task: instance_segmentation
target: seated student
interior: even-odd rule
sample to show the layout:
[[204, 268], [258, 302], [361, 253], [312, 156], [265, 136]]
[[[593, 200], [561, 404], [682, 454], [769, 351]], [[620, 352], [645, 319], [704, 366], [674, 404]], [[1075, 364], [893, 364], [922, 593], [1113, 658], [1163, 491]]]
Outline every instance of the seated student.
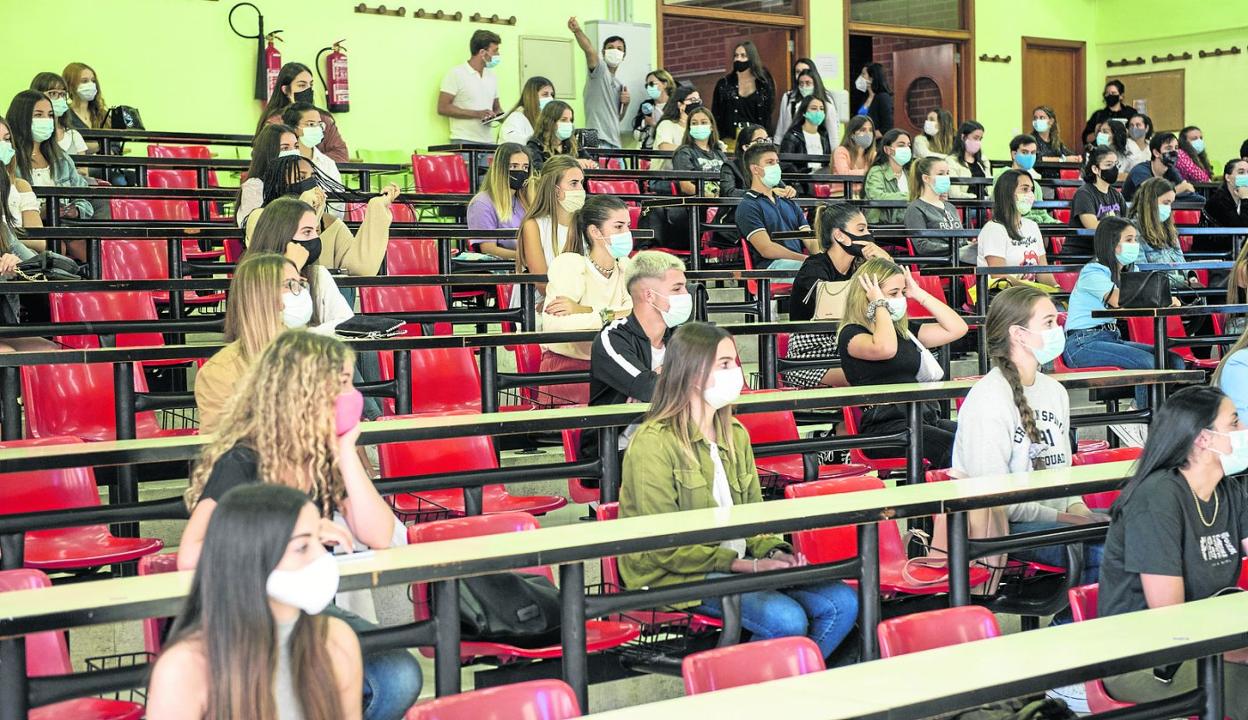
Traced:
[[[910, 197], [906, 168], [912, 157], [909, 137], [904, 131], [894, 128], [885, 133], [880, 141], [881, 151], [866, 174], [863, 197], [868, 200], [891, 201], [908, 201]], [[900, 224], [907, 208], [868, 208], [866, 214], [869, 221], [874, 224]]]
[[[848, 122], [840, 144], [832, 152], [832, 171], [834, 175], [850, 175], [865, 176], [869, 168], [873, 166], [877, 153], [874, 125], [867, 115], [854, 115]], [[859, 184], [853, 184], [851, 190], [853, 195], [858, 195], [863, 187]]]
[[1127, 133], [1125, 123], [1107, 120], [1098, 125], [1094, 141], [1087, 147], [1108, 147], [1114, 150], [1118, 159], [1117, 164], [1121, 175], [1126, 173]]
[[1125, 146], [1126, 150], [1125, 157], [1120, 161], [1124, 173], [1129, 173], [1136, 165], [1148, 162], [1151, 158], [1149, 143], [1154, 131], [1152, 118], [1147, 115], [1138, 112], [1128, 122], [1126, 128], [1128, 137]]
[[[724, 330], [700, 321], [680, 328], [670, 342], [671, 355], [658, 379], [651, 405], [624, 458], [619, 515], [623, 518], [762, 502], [762, 497], [748, 432], [731, 413], [745, 383], [732, 337]], [[857, 615], [857, 593], [842, 581], [827, 581], [789, 588], [741, 594], [741, 624], [755, 640], [805, 635], [815, 642], [824, 658], [832, 654], [852, 629]], [[805, 558], [795, 554], [780, 535], [766, 534], [743, 539], [623, 555], [619, 559], [620, 573], [626, 588], [658, 587], [739, 573], [763, 572], [805, 565]], [[708, 597], [692, 610], [722, 618], [722, 600]]]
[[[537, 179], [531, 202], [520, 226], [516, 248], [516, 273], [546, 274], [555, 257], [564, 252], [570, 239], [573, 216], [585, 205], [584, 175], [576, 159], [568, 155], [557, 155], [550, 159]], [[539, 302], [544, 298], [546, 284], [538, 283], [537, 298]], [[518, 292], [513, 297], [518, 307]]]
[[[1166, 431], [1152, 434], [1131, 478], [1112, 508], [1099, 584], [1098, 615], [1104, 617], [1206, 599], [1236, 586], [1248, 536], [1248, 502], [1241, 483], [1228, 480], [1248, 468], [1248, 442], [1234, 403], [1214, 387], [1183, 387], [1168, 398], [1152, 422]], [[1110, 697], [1123, 702], [1144, 703], [1193, 691], [1197, 686], [1195, 661], [1162, 670], [1145, 669], [1103, 679]], [[1234, 720], [1248, 719], [1248, 651], [1238, 650], [1223, 653], [1223, 697], [1226, 715]]]
[[[800, 122], [796, 122], [790, 126], [780, 143], [780, 153], [785, 154], [802, 154], [822, 156], [831, 156], [832, 146], [825, 123], [827, 113], [828, 101], [812, 95], [801, 99], [796, 108]], [[806, 174], [826, 172], [830, 164], [830, 160], [824, 162], [812, 161], [804, 163], [782, 163], [784, 172]]]
[[[688, 320], [693, 311], [693, 299], [686, 284], [683, 262], [677, 257], [661, 251], [641, 251], [634, 256], [626, 274], [625, 286], [632, 303], [631, 313], [606, 325], [595, 339], [590, 351], [590, 406], [650, 401], [666, 352], [666, 344], [672, 330]], [[579, 457], [586, 459], [598, 457], [598, 432], [582, 432]], [[632, 425], [620, 434], [618, 448], [624, 450], [637, 425]]]
[[224, 331], [225, 346], [205, 362], [195, 374], [194, 390], [200, 433], [209, 434], [216, 431], [222, 415], [250, 366], [277, 335], [285, 329], [318, 324], [308, 281], [301, 277], [294, 262], [283, 255], [257, 252], [248, 254], [237, 266], [229, 288]]
[[1037, 143], [1037, 153], [1044, 162], [1065, 162], [1068, 156], [1077, 155], [1076, 151], [1070, 150], [1062, 141], [1058, 119], [1056, 113], [1050, 106], [1039, 106], [1033, 109], [1032, 118], [1032, 127]]
[[245, 180], [241, 183], [235, 203], [236, 224], [241, 228], [245, 227], [247, 219], [250, 213], [264, 204], [264, 184], [263, 179], [269, 171], [269, 166], [275, 162], [278, 157], [290, 156], [299, 154], [299, 140], [294, 128], [283, 124], [268, 124], [254, 138], [251, 152], [250, 163]]
[[[745, 152], [753, 145], [760, 143], [770, 143], [771, 139], [764, 127], [756, 124], [746, 124], [737, 134], [733, 159], [720, 166], [719, 197], [741, 197], [750, 189], [751, 175], [744, 161]], [[772, 190], [779, 197], [794, 198], [797, 193], [794, 187], [786, 185], [782, 182]], [[723, 223], [731, 223], [732, 219], [721, 213]], [[729, 214], [735, 214], [735, 208], [729, 208]]]
[[[1248, 244], [1245, 244], [1241, 249], [1227, 278], [1226, 304], [1241, 304], [1248, 303]], [[1224, 334], [1242, 334], [1248, 327], [1248, 317], [1242, 314], [1234, 314], [1226, 317]]]
[[[1011, 161], [1009, 168], [1002, 167], [993, 171], [994, 181], [1008, 170], [1027, 173], [1031, 178], [1036, 200], [1052, 200], [1054, 196], [1053, 190], [1040, 186], [1041, 174], [1034, 169], [1037, 157], [1038, 147], [1034, 137], [1025, 133], [1014, 137], [1009, 144]], [[1023, 216], [1037, 224], [1057, 224], [1061, 222], [1043, 209], [1033, 208]]]
[[[78, 62], [70, 62], [63, 70], [61, 74], [70, 92], [69, 99], [70, 112], [67, 116], [69, 126], [78, 130], [105, 128], [110, 109], [102, 95], [98, 75], [91, 66]], [[89, 142], [87, 152], [94, 153], [100, 152], [100, 142]]]
[[1248, 227], [1248, 203], [1243, 202], [1248, 198], [1248, 160], [1241, 158], [1234, 158], [1225, 163], [1222, 183], [1210, 193], [1209, 199], [1204, 207], [1204, 215], [1208, 224], [1221, 227]]
[[[266, 124], [281, 123], [284, 110], [291, 104], [296, 102], [313, 103], [314, 97], [312, 70], [308, 66], [295, 62], [288, 62], [282, 66], [275, 81], [273, 91], [256, 127], [254, 134], [258, 134]], [[321, 121], [325, 123], [324, 138], [318, 148], [321, 152], [336, 162], [341, 163], [350, 161], [349, 150], [339, 130], [332, 114], [320, 109]]]
[[[1071, 203], [1070, 218], [1071, 227], [1095, 229], [1105, 217], [1125, 217], [1127, 213], [1127, 203], [1115, 185], [1119, 177], [1117, 162], [1117, 153], [1108, 147], [1098, 146], [1090, 151], [1082, 172], [1084, 183], [1076, 191]], [[1066, 254], [1088, 255], [1092, 253], [1093, 245], [1089, 236], [1069, 236], [1063, 249]]]
[[[852, 276], [837, 342], [846, 379], [851, 387], [936, 381], [943, 378], [943, 372], [930, 350], [960, 339], [968, 330], [967, 324], [956, 312], [921, 288], [914, 280], [909, 271], [884, 258], [875, 258], [862, 264]], [[925, 407], [922, 455], [936, 468], [949, 468], [956, 424], [939, 418], [934, 408]], [[866, 434], [894, 433], [908, 427], [905, 411], [899, 405], [878, 405], [863, 409], [860, 431]], [[932, 314], [936, 322], [920, 324], [907, 319], [907, 300], [915, 301]], [[895, 449], [865, 451], [872, 457], [885, 457], [898, 454]]]
[[[972, 119], [961, 123], [954, 141], [954, 150], [947, 158], [951, 176], [967, 178], [971, 177], [980, 178], [990, 177], [989, 162], [982, 156], [982, 142], [984, 134], [984, 126]], [[972, 198], [985, 196], [983, 186], [978, 186], [954, 183], [949, 193], [949, 198]]]
[[923, 133], [915, 137], [913, 143], [914, 158], [919, 159], [931, 156], [938, 156], [942, 159], [952, 152], [956, 125], [951, 114], [947, 109], [941, 109], [929, 111], [925, 119], [923, 127]]
[[807, 257], [802, 251], [807, 244], [798, 239], [771, 240], [770, 233], [810, 229], [803, 212], [796, 202], [775, 193], [774, 188], [779, 184], [782, 173], [776, 146], [768, 143], [759, 143], [747, 150], [744, 161], [751, 175], [751, 186], [737, 206], [735, 221], [741, 236], [745, 238], [756, 269], [797, 270]]
[[[4, 281], [21, 279], [15, 272], [21, 262], [34, 258], [36, 253], [18, 238], [12, 227], [8, 204], [0, 203], [0, 323], [7, 325], [20, 324], [22, 295], [3, 292]], [[0, 339], [0, 353], [27, 351], [49, 351], [58, 349], [58, 345], [39, 337], [13, 337]], [[0, 172], [0, 192], [7, 189], [7, 174]]]
[[[816, 236], [823, 252], [813, 254], [805, 260], [794, 281], [790, 301], [790, 320], [803, 321], [814, 319], [817, 303], [818, 284], [849, 281], [854, 270], [866, 260], [876, 258], [891, 259], [889, 255], [874, 243], [865, 217], [859, 208], [846, 202], [831, 202], [818, 206], [814, 218]], [[793, 333], [790, 339], [787, 357], [791, 359], [838, 359], [835, 332]], [[844, 373], [839, 367], [825, 369], [815, 368], [786, 371], [784, 375], [786, 384], [799, 387], [836, 387], [847, 385]]]
[[[1007, 170], [998, 178], [993, 190], [992, 220], [983, 225], [977, 239], [977, 266], [1004, 266], [1048, 265], [1044, 243], [1038, 224], [1025, 216], [1034, 202], [1033, 180], [1030, 175], [1018, 170]], [[989, 279], [990, 287], [997, 288], [1019, 284], [1030, 284], [1045, 292], [1056, 292], [1058, 288], [1055, 278], [1050, 273], [1038, 274], [1027, 273], [1022, 275], [1008, 274], [992, 275]]]
[[1175, 168], [1183, 179], [1192, 183], [1202, 183], [1209, 182], [1212, 177], [1212, 167], [1205, 149], [1205, 143], [1201, 129], [1195, 126], [1187, 126], [1178, 133], [1179, 145], [1179, 152]]
[[[677, 171], [695, 171], [720, 173], [724, 164], [728, 161], [716, 128], [713, 115], [708, 108], [700, 107], [688, 112], [686, 132], [680, 146], [675, 150], [672, 160], [672, 168]], [[679, 194], [691, 196], [697, 194], [697, 184], [690, 180], [678, 181]], [[705, 196], [718, 196], [720, 190], [715, 182], [707, 182], [705, 192]]]
[[501, 125], [498, 138], [500, 144], [505, 143], [526, 144], [531, 138], [541, 112], [555, 97], [555, 89], [550, 80], [542, 76], [534, 76], [527, 79], [520, 93], [520, 98], [508, 113]]
[[667, 103], [675, 93], [677, 88], [676, 82], [670, 73], [661, 68], [652, 71], [645, 76], [646, 97], [639, 105], [633, 123], [633, 138], [639, 142], [640, 149], [654, 149], [655, 133]]
[[[474, 230], [518, 229], [525, 214], [527, 199], [525, 186], [531, 176], [529, 152], [524, 145], [511, 142], [504, 142], [499, 144], [490, 167], [484, 176], [477, 193], [468, 204], [466, 215], [468, 228]], [[469, 244], [470, 248], [504, 259], [514, 260], [516, 256], [516, 239], [470, 239]]]
[[59, 74], [48, 72], [40, 72], [32, 80], [30, 89], [42, 93], [52, 104], [56, 120], [55, 139], [59, 147], [68, 155], [85, 154], [88, 150], [88, 146], [79, 131], [69, 124], [69, 112], [68, 89], [64, 79]]
[[[910, 204], [906, 207], [902, 220], [906, 228], [917, 230], [960, 230], [963, 226], [958, 211], [947, 199], [951, 186], [948, 163], [944, 156], [930, 155], [914, 162], [910, 170], [909, 187]], [[949, 240], [935, 237], [914, 237], [911, 241], [917, 254], [921, 256], [949, 255]], [[965, 240], [960, 240], [959, 257], [968, 263], [975, 252], [973, 244]]]
[[1242, 411], [1248, 418], [1248, 349], [1248, 334], [1241, 330], [1239, 339], [1226, 351], [1211, 378], [1210, 384], [1220, 388], [1235, 404], [1237, 411]]
[[553, 100], [541, 111], [532, 136], [525, 145], [530, 154], [532, 167], [535, 172], [541, 172], [544, 164], [550, 158], [557, 155], [565, 155], [577, 158], [579, 165], [583, 168], [597, 168], [598, 164], [587, 155], [578, 145], [577, 139], [574, 134], [574, 114], [570, 105], [558, 100]]
[[1151, 162], [1141, 163], [1135, 166], [1128, 175], [1123, 187], [1122, 194], [1128, 201], [1132, 200], [1136, 190], [1143, 182], [1151, 177], [1161, 177], [1172, 183], [1179, 201], [1203, 202], [1204, 198], [1195, 192], [1194, 186], [1180, 175], [1175, 166], [1179, 160], [1179, 142], [1177, 136], [1172, 133], [1167, 132], [1157, 134], [1150, 140]]
[[[258, 358], [226, 412], [220, 428], [195, 465], [185, 498], [191, 514], [179, 542], [178, 569], [195, 569], [201, 560], [212, 562], [206, 542], [210, 520], [227, 493], [237, 487], [267, 483], [291, 487], [305, 494], [314, 504], [321, 529], [333, 524], [350, 531], [335, 535], [347, 549], [388, 548], [404, 538], [403, 528], [372, 482], [356, 451], [360, 426], [337, 424], [359, 413], [364, 400], [351, 384], [353, 353], [337, 339], [291, 329], [278, 336]], [[422, 675], [416, 658], [404, 649], [364, 654], [364, 716], [365, 720], [399, 719], [418, 698]], [[376, 626], [334, 606], [326, 611], [345, 620], [356, 632]]]
[[[319, 150], [318, 146], [322, 144], [326, 125], [319, 110], [310, 103], [296, 102], [289, 106], [283, 111], [282, 120], [284, 125], [294, 129], [298, 139], [296, 149], [301, 156], [311, 161], [320, 174], [331, 179], [338, 185], [342, 184], [341, 176], [336, 162]], [[329, 210], [335, 217], [343, 217], [344, 209], [331, 204]]]
[[[632, 303], [626, 288], [626, 275], [633, 246], [628, 209], [623, 202], [610, 195], [595, 195], [588, 198], [583, 208], [573, 216], [573, 231], [565, 251], [555, 257], [547, 272], [549, 279], [543, 311], [543, 329], [547, 331], [596, 330], [630, 314]], [[540, 371], [545, 372], [590, 370], [591, 343], [561, 343], [543, 346]], [[543, 389], [550, 394], [570, 400], [576, 404], [588, 404], [590, 392], [588, 385], [555, 385]]]
[[339, 580], [337, 563], [323, 546], [327, 543], [344, 543], [350, 540], [337, 526], [324, 524], [306, 494], [277, 484], [240, 487], [224, 495], [206, 532], [202, 557], [184, 607], [172, 626], [170, 639], [155, 662], [148, 686], [146, 716], [154, 720], [199, 720], [206, 717], [331, 719], [360, 718], [364, 678], [360, 645], [356, 635], [342, 619], [322, 614], [333, 598]]
[[[38, 228], [43, 226], [40, 210], [40, 203], [28, 181], [17, 176], [16, 153], [13, 143], [13, 135], [6, 120], [0, 115], [0, 175], [4, 184], [3, 192], [0, 196], [0, 202], [6, 206], [8, 213], [8, 222], [11, 228], [20, 230], [26, 228]], [[46, 247], [45, 241], [28, 241], [25, 244], [36, 252], [42, 252]]]
[[[689, 112], [703, 106], [698, 89], [689, 85], [682, 85], [677, 88], [664, 108], [654, 134], [654, 150], [664, 152], [674, 152], [681, 144], [686, 133]], [[652, 162], [652, 170], [667, 170], [671, 168], [671, 161], [664, 159]]]
[[[5, 115], [15, 152], [16, 176], [36, 187], [47, 187], [51, 186], [80, 188], [89, 186], [86, 178], [78, 172], [74, 162], [55, 141], [55, 119], [51, 102], [41, 93], [27, 89], [15, 95]], [[90, 219], [96, 215], [92, 203], [84, 198], [62, 200], [57, 211], [61, 218]], [[85, 261], [85, 243], [70, 243], [70, 254]]]
[[[1173, 186], [1166, 180], [1159, 178], [1150, 178], [1140, 185], [1137, 191], [1128, 216], [1138, 229], [1141, 242], [1142, 261], [1146, 263], [1182, 263], [1186, 261], [1179, 243], [1178, 234], [1172, 215], [1171, 206], [1175, 198]], [[1172, 289], [1187, 289], [1200, 286], [1196, 280], [1194, 272], [1175, 270], [1167, 273]]]

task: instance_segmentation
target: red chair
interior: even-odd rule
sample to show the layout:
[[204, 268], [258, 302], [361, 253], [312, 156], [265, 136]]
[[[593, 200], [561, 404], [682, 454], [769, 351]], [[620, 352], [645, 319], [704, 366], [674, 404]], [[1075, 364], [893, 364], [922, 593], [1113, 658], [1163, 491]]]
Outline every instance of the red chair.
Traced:
[[[170, 279], [167, 245], [164, 240], [105, 239], [101, 244], [102, 278], [108, 280], [157, 280]], [[192, 307], [216, 306], [225, 301], [225, 292], [201, 293], [185, 292], [183, 296], [185, 304]], [[157, 304], [166, 304], [169, 300], [169, 291], [153, 291], [152, 295]]]
[[682, 675], [687, 696], [823, 671], [827, 668], [817, 645], [807, 637], [797, 636], [764, 640], [709, 650], [688, 655], [682, 660]]
[[465, 194], [470, 192], [470, 186], [467, 166], [463, 157], [459, 155], [427, 155], [413, 154], [412, 163], [414, 178], [414, 192], [433, 194]]
[[[447, 308], [442, 286], [434, 285], [404, 285], [400, 286], [360, 287], [360, 305], [363, 312], [372, 313], [446, 312]], [[454, 333], [451, 323], [432, 323], [433, 335], [450, 335]], [[422, 324], [408, 322], [402, 327], [407, 335], [424, 335]]]
[[[159, 618], [149, 617], [142, 620], [145, 651], [153, 656], [157, 656], [161, 652], [165, 638], [174, 618], [170, 617]], [[167, 553], [150, 555], [141, 558], [138, 564], [138, 576], [177, 572], [177, 553]]]
[[[912, 268], [912, 276], [918, 286], [942, 302], [947, 303], [947, 297], [940, 278], [931, 276], [923, 276], [916, 270]], [[922, 318], [933, 317], [930, 312], [914, 299], [907, 297], [907, 311], [910, 318]]]
[[[1067, 208], [1059, 208], [1051, 211], [1052, 216], [1065, 226], [1070, 224], [1071, 209]], [[1059, 251], [1055, 251], [1055, 253]]]
[[[386, 257], [386, 265], [387, 273], [393, 275], [427, 275], [450, 274], [451, 268], [443, 270], [440, 266], [438, 247], [438, 240], [427, 238], [404, 238], [392, 237], [389, 242]], [[460, 290], [452, 292], [452, 299], [483, 298], [487, 293], [483, 290]]]
[[[49, 571], [76, 570], [126, 562], [157, 552], [164, 546], [162, 540], [147, 538], [122, 538], [114, 536], [106, 524], [25, 532], [24, 566]], [[73, 468], [0, 474], [0, 515], [61, 510], [100, 506], [100, 498], [92, 467]], [[0, 449], [14, 449], [72, 445], [83, 441], [77, 438], [62, 436], [0, 442]]]
[[[123, 321], [157, 321], [158, 317], [153, 299], [149, 292], [110, 292], [49, 293], [51, 320], [56, 323], [73, 323]], [[156, 332], [140, 333], [121, 333], [113, 336], [116, 348], [161, 346], [165, 345], [163, 334]], [[59, 336], [55, 340], [67, 348], [90, 349], [101, 347], [98, 335], [94, 334]]]
[[[568, 478], [569, 499], [574, 503], [583, 504], [600, 501], [600, 488], [587, 485], [579, 478]], [[581, 433], [582, 429], [566, 429], [561, 431], [562, 444], [567, 462], [578, 462]]]
[[561, 680], [545, 679], [522, 682], [447, 696], [418, 704], [408, 711], [405, 720], [509, 720], [513, 718], [528, 720], [560, 720], [581, 717], [578, 701], [572, 688]]
[[591, 179], [586, 182], [587, 189], [590, 194], [635, 195], [641, 194], [637, 180], [617, 179], [608, 180], [600, 179]]
[[[1142, 455], [1143, 449], [1136, 447], [1126, 447], [1086, 452], [1079, 452], [1072, 456], [1072, 465], [1078, 466], [1125, 461], [1136, 461]], [[1111, 507], [1121, 492], [1117, 490], [1084, 494], [1083, 499], [1086, 505], [1092, 510], [1105, 510]]]
[[[749, 432], [751, 444], [795, 441], [800, 438], [792, 411], [772, 411], [757, 413], [743, 413], [736, 416]], [[755, 458], [755, 463], [760, 477], [775, 478], [775, 485], [782, 487], [792, 483], [800, 483], [806, 481], [802, 454]], [[816, 480], [863, 475], [871, 470], [864, 464], [819, 464]]]
[[877, 628], [881, 657], [886, 658], [1001, 636], [1000, 628], [992, 612], [981, 606], [969, 605], [909, 614], [881, 622]]
[[133, 221], [195, 221], [199, 219], [197, 209], [189, 201], [151, 198], [116, 198], [110, 200], [110, 209], [114, 220]]
[[[1080, 622], [1096, 619], [1098, 615], [1098, 583], [1072, 588], [1067, 592], [1074, 622]], [[1090, 711], [1094, 714], [1132, 707], [1133, 703], [1121, 702], [1112, 698], [1106, 690], [1102, 679], [1085, 680], [1086, 695]]]
[[[1196, 358], [1193, 354], [1191, 348], [1172, 341], [1188, 337], [1180, 317], [1167, 317], [1167, 336], [1172, 342], [1168, 342], [1168, 349], [1181, 356], [1188, 366], [1199, 369], [1214, 370], [1219, 363], [1219, 359], [1212, 359]], [[1152, 318], [1127, 318], [1128, 330], [1131, 340], [1136, 342], [1153, 345], [1155, 341], [1154, 322]]]
[[[773, 280], [770, 286], [772, 299], [777, 297], [790, 295], [792, 290], [792, 283], [777, 282]], [[748, 271], [755, 270], [748, 240], [741, 238], [741, 252], [743, 257], [744, 269]], [[746, 286], [748, 294], [752, 299], [758, 297], [758, 282], [755, 280], [746, 280]]]
[[[889, 595], [899, 594], [924, 595], [949, 592], [947, 573], [935, 568], [915, 566], [907, 573], [918, 582], [907, 579], [904, 570], [908, 559], [896, 521], [879, 522], [879, 557], [881, 593]], [[813, 530], [798, 531], [793, 534], [793, 546], [813, 564], [831, 563], [858, 556], [856, 525]], [[860, 477], [831, 479], [791, 485], [785, 488], [785, 498], [811, 497], [842, 493], [882, 489], [885, 485], [878, 477]], [[986, 581], [990, 575], [985, 568], [970, 567], [970, 586], [974, 587]]]
[[[25, 403], [28, 436], [38, 438], [72, 436], [87, 441], [110, 441], [116, 439], [115, 402], [112, 364], [75, 363], [21, 367], [22, 393]], [[161, 430], [154, 411], [136, 412], [136, 435], [138, 439], [190, 434], [194, 430]], [[147, 383], [141, 370], [136, 364], [134, 378], [136, 392], [148, 392]]]
[[[386, 479], [436, 474], [472, 472], [499, 468], [492, 440], [488, 435], [472, 437], [390, 443], [378, 445], [379, 460], [382, 477]], [[389, 498], [399, 517], [417, 521], [431, 517], [465, 515], [463, 491], [459, 489], [445, 489], [395, 495]], [[567, 499], [557, 496], [517, 496], [509, 494], [504, 485], [496, 484], [483, 487], [483, 512], [488, 515], [523, 512], [533, 515], [545, 514], [566, 505]], [[422, 416], [409, 414], [395, 419], [404, 419]]]
[[[154, 168], [147, 171], [147, 181], [149, 186], [155, 188], [166, 188], [193, 189], [198, 187], [195, 170], [158, 169]], [[163, 201], [167, 207], [177, 205], [185, 205], [185, 210], [175, 210], [179, 215], [186, 214], [192, 219], [199, 220], [200, 216], [198, 201], [190, 200], [178, 200], [171, 199]], [[195, 250], [199, 251], [197, 244]]]
[[[408, 527], [409, 544], [424, 543], [537, 530], [539, 524], [531, 515], [521, 512], [510, 512], [501, 514], [463, 517]], [[535, 648], [524, 648], [499, 642], [477, 641], [463, 641], [461, 645], [461, 658], [466, 661], [482, 658], [493, 658], [501, 664], [522, 659], [546, 659], [562, 657], [562, 647], [558, 644]], [[587, 651], [598, 652], [623, 645], [637, 638], [640, 631], [639, 626], [634, 623], [587, 619], [585, 631]], [[416, 583], [412, 587], [415, 620], [420, 621], [429, 619], [428, 584]], [[542, 575], [554, 582], [550, 567], [543, 566], [517, 570], [522, 573]], [[421, 648], [424, 654], [432, 657], [432, 648]], [[514, 712], [509, 712], [508, 717], [515, 717]]]
[[[481, 412], [481, 399], [479, 370], [471, 351], [465, 348], [414, 349], [410, 352], [411, 368], [412, 408], [417, 413], [465, 414]], [[393, 352], [384, 351], [379, 353], [380, 374], [383, 380], [394, 379]], [[394, 404], [387, 399], [385, 404], [391, 408]]]
[[1059, 200], [1069, 201], [1073, 199], [1078, 188], [1071, 186], [1059, 186], [1055, 188], [1056, 194], [1056, 199]]
[[[27, 717], [32, 720], [140, 720], [144, 714], [143, 706], [130, 702], [93, 698], [80, 698], [41, 707], [30, 711]], [[25, 637], [26, 655], [26, 672], [29, 677], [45, 677], [71, 674], [73, 670], [70, 660], [65, 631], [48, 631], [30, 634]], [[45, 573], [33, 569], [0, 570], [0, 592], [44, 589], [52, 586]]]
[[1059, 178], [1065, 180], [1078, 180], [1082, 179], [1081, 174], [1081, 170], [1077, 168], [1059, 168]]
[[[849, 456], [852, 463], [865, 465], [885, 479], [896, 473], [906, 473], [907, 463], [905, 457], [887, 458], [869, 458], [862, 449], [852, 448], [849, 452]], [[862, 411], [860, 407], [845, 407], [843, 413], [845, 430], [848, 435], [856, 435], [860, 433]]]

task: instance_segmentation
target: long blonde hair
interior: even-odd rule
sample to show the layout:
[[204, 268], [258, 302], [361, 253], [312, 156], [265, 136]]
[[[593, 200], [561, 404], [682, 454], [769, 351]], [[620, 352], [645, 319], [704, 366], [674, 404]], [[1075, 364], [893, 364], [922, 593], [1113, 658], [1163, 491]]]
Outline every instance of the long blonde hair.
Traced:
[[247, 255], [238, 265], [230, 284], [224, 326], [224, 338], [226, 342], [238, 342], [242, 358], [248, 362], [258, 358], [265, 348], [284, 328], [282, 317], [283, 271], [285, 266], [295, 267], [291, 260], [275, 253], [257, 253]]
[[[685, 456], [695, 467], [698, 463], [697, 455], [693, 448], [693, 440], [699, 433], [693, 415], [692, 397], [700, 398], [716, 357], [718, 345], [722, 340], [732, 336], [725, 330], [709, 323], [689, 322], [679, 327], [668, 342], [663, 369], [656, 384], [649, 409], [643, 418], [642, 425], [657, 425], [672, 433]], [[733, 452], [732, 405], [716, 410], [713, 421], [717, 444]]]
[[[551, 218], [552, 233], [557, 233], [556, 211], [559, 207], [558, 186], [567, 172], [580, 167], [576, 158], [569, 155], [554, 155], [545, 162], [537, 179], [530, 178], [529, 185], [533, 190], [530, 204], [520, 228], [517, 232], [516, 251], [516, 273], [527, 272], [527, 263], [524, 257], [524, 245], [522, 235], [524, 222], [547, 217]], [[573, 230], [570, 226], [568, 234], [561, 243], [555, 238], [554, 255], [562, 253], [570, 240]]]
[[338, 468], [334, 401], [341, 391], [341, 375], [353, 354], [337, 339], [301, 330], [287, 330], [275, 338], [251, 367], [225, 413], [213, 442], [205, 448], [195, 467], [184, 499], [191, 510], [198, 503], [214, 466], [225, 453], [238, 446], [252, 450], [258, 459], [258, 474], [262, 481], [296, 488], [308, 494], [326, 518], [342, 502], [346, 491]]
[[[851, 325], [857, 325], [868, 328], [873, 327], [866, 315], [866, 310], [870, 302], [860, 280], [861, 276], [872, 276], [880, 285], [889, 278], [903, 274], [903, 268], [889, 260], [877, 257], [866, 261], [856, 270], [850, 279], [843, 316], [840, 322], [839, 330]], [[893, 322], [899, 337], [908, 339], [910, 335], [908, 328], [908, 314]]]
[[526, 146], [516, 143], [501, 143], [497, 148], [490, 167], [485, 176], [478, 192], [485, 194], [490, 200], [500, 221], [507, 222], [512, 219], [514, 198], [519, 197], [522, 208], [526, 205], [527, 198], [525, 192], [512, 190], [510, 186], [510, 157], [515, 154], [523, 154], [531, 163], [531, 156]]

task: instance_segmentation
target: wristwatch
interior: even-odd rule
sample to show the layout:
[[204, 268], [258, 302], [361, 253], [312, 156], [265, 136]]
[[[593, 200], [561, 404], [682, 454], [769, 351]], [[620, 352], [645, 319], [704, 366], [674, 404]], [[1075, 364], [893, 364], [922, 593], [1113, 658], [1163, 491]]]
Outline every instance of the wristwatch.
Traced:
[[879, 299], [871, 302], [866, 309], [865, 314], [868, 321], [873, 321], [878, 308], [885, 308], [887, 311], [888, 303], [887, 299]]

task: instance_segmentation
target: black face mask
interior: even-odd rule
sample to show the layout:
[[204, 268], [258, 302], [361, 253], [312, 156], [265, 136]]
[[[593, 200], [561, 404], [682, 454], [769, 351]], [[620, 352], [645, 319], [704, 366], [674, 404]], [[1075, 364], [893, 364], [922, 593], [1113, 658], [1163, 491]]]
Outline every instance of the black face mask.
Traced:
[[294, 183], [290, 187], [290, 192], [297, 196], [317, 187], [317, 182], [315, 177], [310, 177]]
[[299, 245], [308, 252], [308, 258], [305, 263], [305, 267], [316, 263], [321, 253], [322, 247], [321, 238], [318, 236], [310, 240], [304, 241], [292, 239], [291, 242]]
[[1117, 94], [1108, 94], [1104, 96], [1104, 100], [1107, 107], [1111, 107], [1117, 104], [1121, 101], [1121, 96]]
[[1177, 150], [1172, 150], [1161, 153], [1161, 161], [1168, 166], [1172, 166], [1176, 164], [1178, 159], [1178, 154]]
[[530, 178], [530, 170], [524, 170], [514, 169], [509, 171], [509, 186], [511, 190], [518, 191], [522, 189], [525, 182]]
[[300, 91], [293, 93], [294, 102], [313, 103], [313, 89], [310, 87]]
[[750, 69], [750, 64], [748, 60], [734, 60], [733, 66], [734, 72], [743, 72]]
[[685, 107], [685, 114], [688, 115], [692, 113], [703, 106], [701, 102], [688, 102]]
[[1112, 166], [1108, 168], [1100, 168], [1100, 175], [1102, 180], [1112, 185], [1117, 181], [1119, 174], [1119, 168], [1116, 166]]
[[873, 242], [873, 235], [869, 232], [860, 235], [856, 235], [844, 230], [839, 231], [851, 240], [850, 244], [839, 243], [841, 248], [847, 253], [854, 257], [863, 257], [864, 253], [864, 248], [862, 243]]

